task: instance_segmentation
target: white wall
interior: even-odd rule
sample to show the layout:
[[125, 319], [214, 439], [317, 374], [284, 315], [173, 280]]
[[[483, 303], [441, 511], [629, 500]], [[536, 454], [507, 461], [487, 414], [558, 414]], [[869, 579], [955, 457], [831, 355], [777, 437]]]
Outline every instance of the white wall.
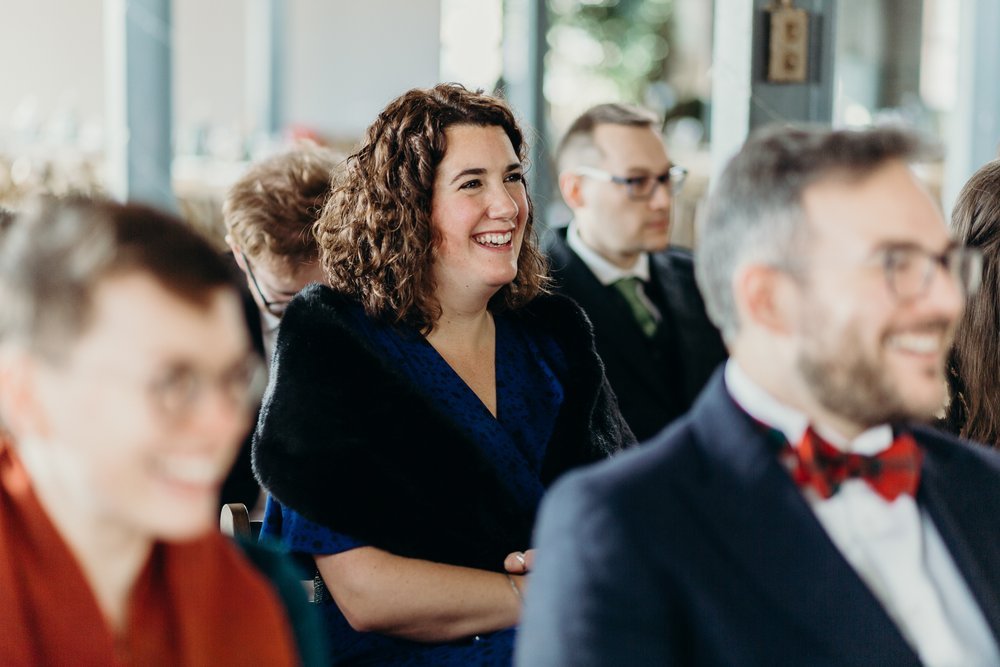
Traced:
[[180, 128], [202, 122], [241, 124], [244, 120], [245, 77], [244, 72], [246, 28], [246, 0], [172, 0], [174, 43], [173, 63], [175, 127]]
[[56, 108], [76, 108], [84, 118], [94, 117], [98, 123], [103, 109], [104, 86], [103, 77], [103, 18], [101, 0], [9, 0], [2, 3], [2, 19], [0, 23], [0, 60], [3, 64], [3, 75], [0, 79], [0, 125], [7, 125], [18, 106], [23, 110], [29, 99], [36, 100], [39, 118], [49, 118]]
[[[414, 86], [429, 86], [437, 81], [439, 65], [440, 0], [285, 0], [288, 9], [282, 114], [287, 122], [303, 124], [338, 138], [356, 138], [389, 99]], [[0, 131], [8, 127], [14, 112], [29, 97], [37, 100], [37, 118], [44, 122], [58, 110], [74, 109], [81, 123], [91, 120], [100, 126], [104, 108], [103, 0], [5, 0], [0, 25], [0, 62], [4, 63], [0, 89]], [[245, 122], [245, 80], [246, 0], [173, 0], [174, 63], [174, 109], [179, 141], [186, 126], [206, 122], [241, 127]]]
[[347, 138], [359, 136], [389, 100], [411, 88], [431, 86], [437, 82], [439, 69], [440, 0], [365, 0], [361, 1], [287, 0], [289, 36], [286, 52], [286, 120], [310, 125]]

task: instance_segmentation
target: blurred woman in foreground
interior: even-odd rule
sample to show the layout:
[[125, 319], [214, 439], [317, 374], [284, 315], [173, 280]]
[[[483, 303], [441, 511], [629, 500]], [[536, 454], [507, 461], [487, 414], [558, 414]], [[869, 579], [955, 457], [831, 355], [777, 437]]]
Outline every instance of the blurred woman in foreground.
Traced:
[[276, 555], [256, 554], [279, 583], [278, 591], [218, 530], [218, 493], [260, 394], [254, 382], [261, 365], [250, 349], [241, 306], [227, 268], [213, 248], [182, 223], [142, 206], [76, 200], [47, 202], [13, 222], [0, 243], [0, 407], [6, 432], [0, 439], [0, 665], [175, 665], [316, 664], [324, 656], [296, 643], [290, 618], [304, 611], [304, 597], [287, 564]]

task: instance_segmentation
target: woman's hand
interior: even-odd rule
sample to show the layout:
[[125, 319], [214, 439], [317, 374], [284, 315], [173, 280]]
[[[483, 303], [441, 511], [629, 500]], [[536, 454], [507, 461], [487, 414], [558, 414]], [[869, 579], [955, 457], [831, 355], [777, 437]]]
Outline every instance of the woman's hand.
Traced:
[[509, 573], [514, 574], [526, 574], [530, 572], [533, 566], [534, 553], [535, 549], [529, 549], [524, 552], [517, 551], [513, 552], [506, 557], [504, 561], [505, 570]]

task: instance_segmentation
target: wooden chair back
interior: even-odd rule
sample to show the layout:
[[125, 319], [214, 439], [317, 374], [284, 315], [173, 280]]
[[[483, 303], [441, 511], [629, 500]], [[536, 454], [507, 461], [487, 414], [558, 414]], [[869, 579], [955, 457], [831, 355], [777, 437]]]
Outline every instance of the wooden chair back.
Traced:
[[220, 517], [220, 529], [222, 533], [231, 537], [243, 539], [247, 541], [256, 542], [259, 535], [262, 523], [261, 521], [251, 521], [247, 507], [242, 503], [229, 503], [222, 506]]

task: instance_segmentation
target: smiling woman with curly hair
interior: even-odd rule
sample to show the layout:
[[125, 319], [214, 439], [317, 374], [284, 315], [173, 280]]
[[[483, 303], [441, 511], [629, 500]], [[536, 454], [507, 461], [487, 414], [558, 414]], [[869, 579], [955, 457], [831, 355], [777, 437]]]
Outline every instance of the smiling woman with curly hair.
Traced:
[[605, 380], [588, 321], [573, 302], [546, 293], [546, 268], [535, 239], [523, 165], [526, 146], [514, 116], [502, 100], [452, 84], [408, 91], [384, 108], [335, 183], [316, 230], [328, 284], [308, 287], [288, 307], [279, 333], [270, 387], [255, 439], [255, 466], [269, 497], [263, 534], [317, 565], [319, 598], [338, 660], [417, 664], [509, 664], [522, 593], [531, 562], [529, 542], [536, 509], [545, 489], [566, 469], [605, 457], [633, 440]]
[[362, 302], [369, 316], [391, 322], [404, 322], [420, 329], [431, 329], [442, 312], [434, 293], [434, 246], [442, 241], [442, 232], [432, 224], [432, 204], [437, 168], [446, 153], [448, 128], [460, 124], [495, 128], [492, 133], [509, 141], [516, 172], [509, 180], [524, 200], [521, 213], [527, 215], [519, 232], [524, 241], [515, 256], [517, 272], [511, 281], [501, 286], [489, 302], [492, 309], [518, 308], [537, 296], [547, 283], [545, 261], [533, 237], [533, 216], [523, 183], [522, 166], [527, 150], [520, 130], [509, 108], [496, 98], [471, 93], [457, 86], [438, 86], [430, 96], [424, 90], [412, 90], [391, 103], [368, 129], [364, 146], [350, 159], [348, 168], [315, 228], [323, 254], [323, 265], [334, 288]]

